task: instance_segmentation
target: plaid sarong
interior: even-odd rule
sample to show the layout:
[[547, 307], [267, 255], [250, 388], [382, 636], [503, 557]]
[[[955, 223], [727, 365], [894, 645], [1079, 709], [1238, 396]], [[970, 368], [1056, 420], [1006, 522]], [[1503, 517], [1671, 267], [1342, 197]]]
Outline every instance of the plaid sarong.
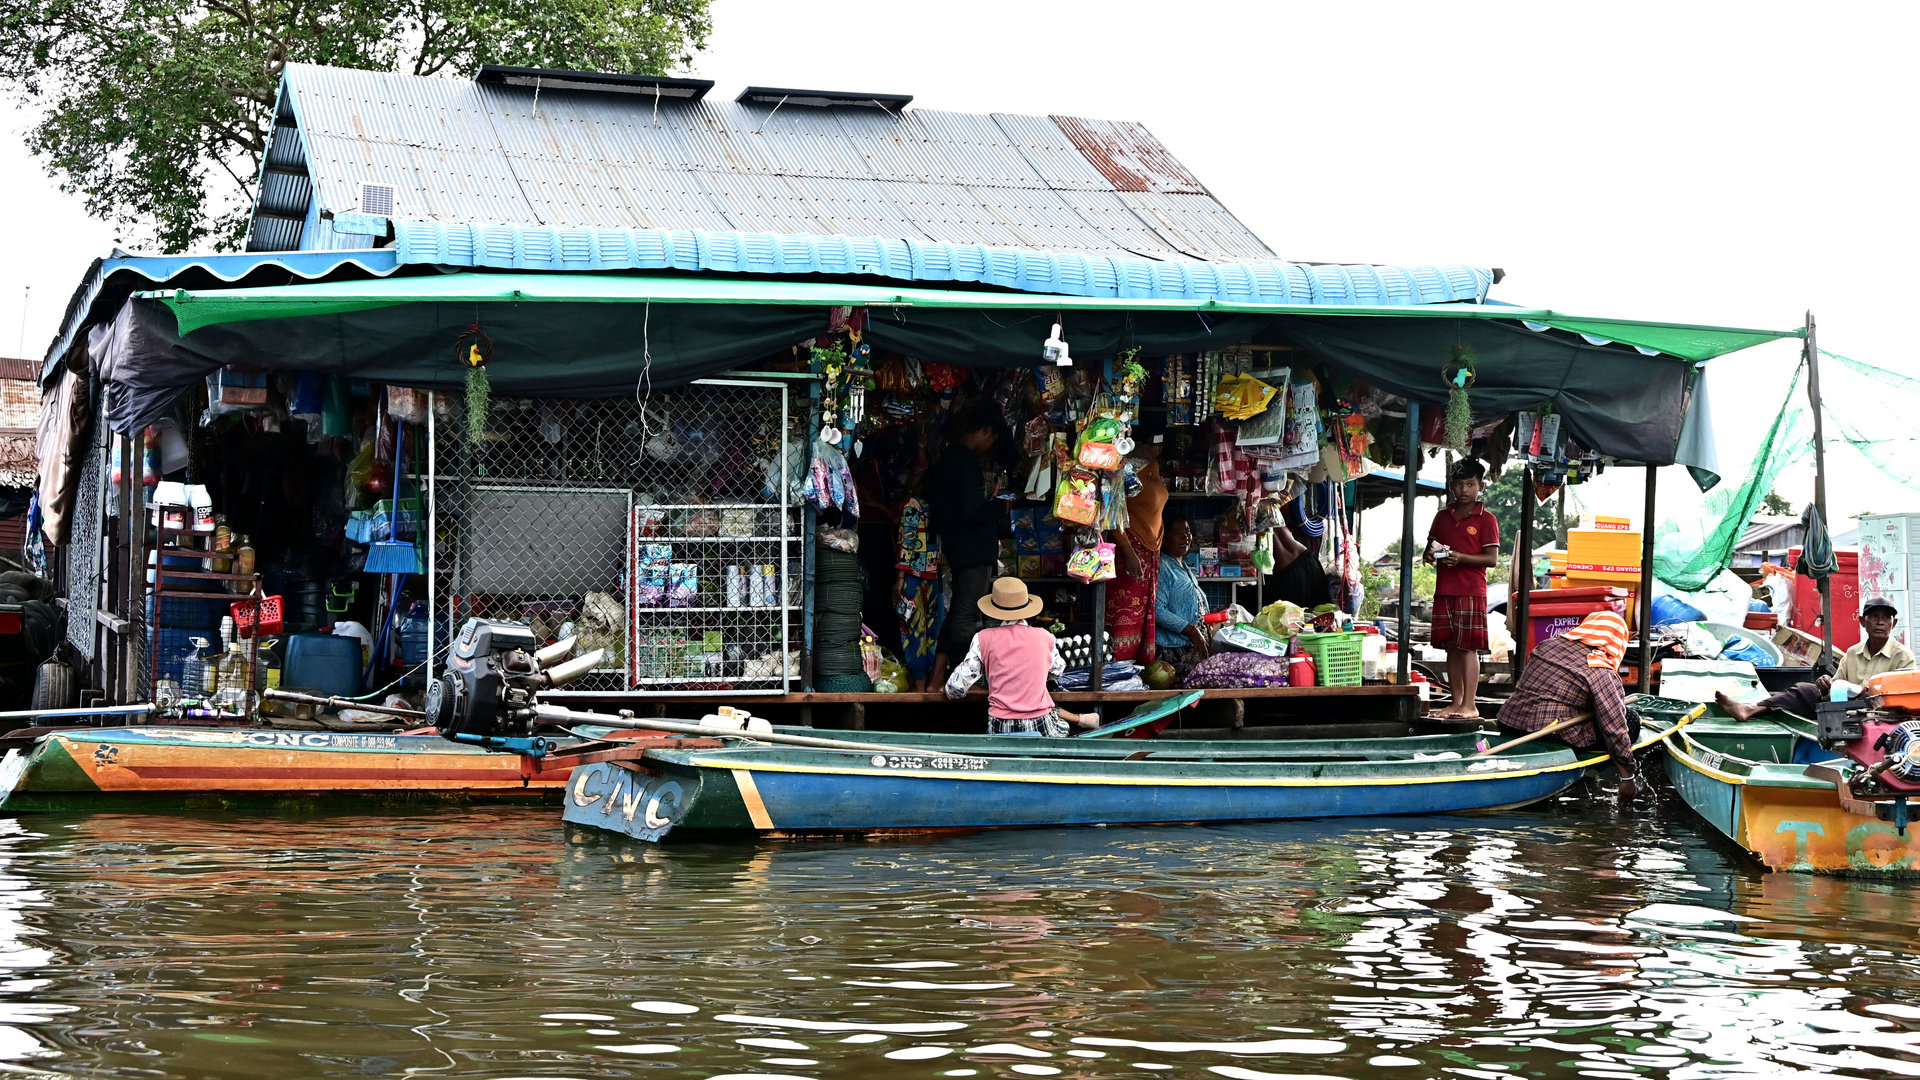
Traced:
[[1479, 650], [1488, 648], [1487, 613], [1487, 600], [1486, 596], [1440, 595], [1434, 598], [1431, 631], [1431, 644], [1465, 650]]

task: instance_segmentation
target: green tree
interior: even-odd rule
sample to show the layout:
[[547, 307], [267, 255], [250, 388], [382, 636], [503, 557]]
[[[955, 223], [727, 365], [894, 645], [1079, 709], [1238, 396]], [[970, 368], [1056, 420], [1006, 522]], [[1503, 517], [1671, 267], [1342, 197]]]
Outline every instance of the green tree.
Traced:
[[1760, 510], [1763, 514], [1778, 516], [1798, 516], [1791, 503], [1774, 491], [1769, 491], [1763, 498]]
[[[1510, 467], [1502, 476], [1500, 480], [1487, 488], [1482, 497], [1488, 511], [1493, 514], [1499, 525], [1502, 553], [1511, 553], [1518, 539], [1521, 517], [1523, 469]], [[1554, 538], [1557, 525], [1557, 501], [1550, 500], [1544, 503], [1534, 503], [1535, 549]]]
[[83, 196], [88, 212], [170, 252], [204, 245], [231, 248], [241, 241], [269, 134], [281, 73], [287, 62], [301, 62], [428, 75], [469, 76], [483, 63], [658, 74], [688, 62], [711, 32], [707, 0], [399, 0], [0, 0], [0, 79], [38, 118], [27, 141], [65, 191]]

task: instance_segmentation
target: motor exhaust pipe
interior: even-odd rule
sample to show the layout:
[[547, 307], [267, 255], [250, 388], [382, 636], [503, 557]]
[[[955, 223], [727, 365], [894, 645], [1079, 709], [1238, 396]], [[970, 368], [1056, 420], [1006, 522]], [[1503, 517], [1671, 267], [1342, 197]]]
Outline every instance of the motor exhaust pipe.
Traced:
[[563, 685], [586, 674], [601, 664], [607, 654], [607, 650], [602, 648], [557, 665], [543, 673], [542, 678], [547, 686], [554, 687]]
[[543, 670], [569, 656], [580, 641], [578, 635], [571, 635], [541, 649], [533, 654], [536, 668]]

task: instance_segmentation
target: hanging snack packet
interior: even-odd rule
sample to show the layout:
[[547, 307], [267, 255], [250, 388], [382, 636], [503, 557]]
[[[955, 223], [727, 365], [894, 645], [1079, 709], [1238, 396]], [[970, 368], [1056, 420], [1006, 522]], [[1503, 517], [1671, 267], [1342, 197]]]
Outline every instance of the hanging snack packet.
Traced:
[[1085, 525], [1092, 524], [1098, 515], [1098, 482], [1095, 476], [1086, 472], [1075, 470], [1062, 479], [1056, 491], [1054, 506], [1054, 516], [1063, 522]]
[[1115, 577], [1114, 555], [1115, 545], [1109, 542], [1102, 541], [1089, 547], [1077, 550], [1068, 558], [1067, 575], [1077, 580], [1088, 583], [1109, 580]]

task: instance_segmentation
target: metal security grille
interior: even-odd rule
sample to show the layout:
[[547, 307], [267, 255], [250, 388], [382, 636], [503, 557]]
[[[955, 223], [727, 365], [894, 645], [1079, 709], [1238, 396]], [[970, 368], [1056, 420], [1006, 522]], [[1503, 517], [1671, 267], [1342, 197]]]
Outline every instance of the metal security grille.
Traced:
[[631, 399], [491, 399], [482, 435], [471, 439], [462, 395], [439, 395], [435, 401], [428, 483], [430, 576], [437, 652], [445, 648], [446, 634], [471, 617], [525, 622], [544, 638], [579, 633], [582, 652], [606, 647], [609, 656], [599, 670], [568, 689], [575, 692], [785, 690], [799, 679], [800, 514], [778, 465], [799, 437], [789, 432], [786, 387], [776, 384], [712, 381], [653, 393], [644, 405]]
[[103, 588], [103, 526], [109, 443], [103, 409], [90, 426], [89, 440], [71, 514], [67, 569], [68, 591], [67, 638], [86, 659], [93, 660], [98, 629], [95, 613]]

